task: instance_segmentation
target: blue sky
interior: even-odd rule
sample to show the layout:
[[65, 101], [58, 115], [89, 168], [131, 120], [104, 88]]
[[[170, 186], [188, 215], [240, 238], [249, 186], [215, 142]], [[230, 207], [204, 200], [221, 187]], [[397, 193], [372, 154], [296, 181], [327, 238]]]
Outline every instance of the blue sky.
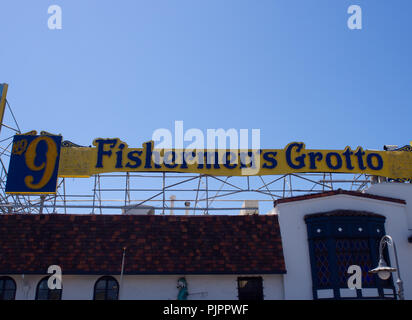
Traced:
[[[186, 128], [261, 129], [263, 148], [280, 148], [295, 140], [305, 142], [308, 148], [343, 148], [347, 145], [380, 150], [384, 144], [407, 144], [411, 140], [412, 48], [410, 40], [412, 3], [408, 0], [382, 1], [265, 0], [255, 1], [244, 0], [206, 1], [180, 0], [64, 1], [60, 0], [8, 1], [2, 0], [0, 8], [0, 81], [10, 83], [8, 99], [23, 130], [37, 129], [63, 134], [64, 138], [83, 144], [91, 144], [94, 137], [119, 137], [135, 147], [148, 140], [156, 128], [173, 128], [174, 120], [183, 120]], [[352, 4], [359, 4], [363, 11], [363, 30], [347, 29], [347, 9]], [[48, 30], [48, 7], [53, 4], [61, 5], [63, 13], [63, 30]]]
[[[203, 130], [210, 128], [261, 129], [261, 148], [282, 148], [292, 141], [304, 141], [307, 148], [342, 149], [347, 146], [381, 150], [384, 144], [406, 145], [412, 140], [411, 120], [412, 116], [412, 65], [411, 60], [412, 2], [408, 0], [258, 0], [123, 0], [119, 1], [69, 0], [0, 0], [0, 82], [10, 83], [8, 99], [23, 131], [35, 129], [62, 134], [64, 138], [83, 145], [90, 145], [95, 137], [118, 137], [134, 148], [151, 139], [154, 130], [161, 128], [173, 129], [175, 120], [183, 120], [185, 129], [196, 128]], [[354, 4], [362, 6], [363, 30], [351, 30], [347, 27], [348, 7]], [[48, 30], [48, 7], [54, 4], [62, 6], [63, 30]]]

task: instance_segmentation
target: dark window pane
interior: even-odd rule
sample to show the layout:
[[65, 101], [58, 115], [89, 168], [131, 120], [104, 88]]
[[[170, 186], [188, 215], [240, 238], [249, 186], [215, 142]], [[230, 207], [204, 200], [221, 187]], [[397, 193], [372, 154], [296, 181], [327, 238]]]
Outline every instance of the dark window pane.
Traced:
[[111, 290], [110, 289], [107, 293], [107, 300], [117, 300], [118, 298], [117, 291]]
[[238, 292], [239, 300], [263, 300], [263, 293], [262, 278], [260, 277], [251, 277], [249, 278], [239, 278], [238, 281]]
[[3, 300], [13, 300], [15, 295], [15, 291], [13, 290], [5, 290], [3, 293]]
[[50, 289], [48, 287], [48, 279], [43, 279], [39, 284], [39, 286], [38, 286], [40, 290], [46, 290]]
[[367, 272], [372, 269], [371, 255], [371, 251], [369, 247], [369, 243], [368, 239], [362, 239], [352, 238], [350, 239], [336, 239], [336, 254], [338, 270], [339, 284], [343, 287], [347, 286], [347, 280], [348, 276], [347, 271], [350, 265], [359, 265], [362, 270], [362, 285], [366, 287], [370, 287], [375, 285], [375, 278]]
[[99, 280], [96, 284], [95, 288], [97, 289], [95, 290], [105, 290], [106, 288], [106, 281], [104, 280]]
[[61, 300], [62, 293], [62, 289], [52, 289], [54, 290], [49, 289], [48, 285], [48, 281], [49, 277], [42, 279], [39, 283], [37, 287], [37, 291], [36, 298], [38, 300]]
[[108, 283], [108, 289], [111, 290], [117, 290], [117, 282], [116, 282], [112, 280], [111, 279]]
[[48, 289], [44, 290], [45, 289], [39, 289], [37, 293], [37, 300], [48, 300], [48, 291], [49, 291]]
[[331, 285], [331, 275], [329, 263], [328, 253], [327, 249], [326, 240], [322, 239], [314, 240], [313, 244], [315, 251], [315, 266], [318, 284], [319, 284], [319, 287], [327, 287]]
[[0, 279], [0, 300], [14, 300], [15, 297], [16, 287], [15, 283], [13, 279], [9, 277], [3, 277], [1, 278]]
[[15, 290], [15, 284], [13, 280], [7, 280], [6, 279], [4, 288], [7, 289], [11, 289]]
[[247, 280], [239, 280], [239, 288], [243, 288], [241, 289], [245, 288], [248, 282]]
[[60, 300], [61, 298], [61, 292], [62, 294], [61, 290], [57, 289], [53, 290], [49, 290], [49, 300]]
[[105, 290], [97, 290], [95, 293], [95, 300], [105, 300]]
[[119, 287], [117, 282], [114, 278], [110, 277], [103, 277], [98, 280], [95, 285], [94, 299], [97, 300], [116, 300], [118, 299], [118, 295]]

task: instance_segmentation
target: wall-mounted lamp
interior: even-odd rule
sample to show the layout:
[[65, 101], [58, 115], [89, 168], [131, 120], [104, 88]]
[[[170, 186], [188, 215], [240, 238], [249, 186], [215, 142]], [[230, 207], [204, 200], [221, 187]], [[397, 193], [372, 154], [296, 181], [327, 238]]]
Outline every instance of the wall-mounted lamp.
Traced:
[[[397, 271], [397, 276], [398, 278], [396, 282], [398, 286], [398, 295], [400, 300], [404, 300], [403, 285], [403, 281], [401, 280], [397, 252], [395, 244], [393, 240], [389, 235], [384, 235], [381, 240], [379, 247], [379, 262], [377, 267], [369, 272], [370, 273], [378, 275], [380, 279], [385, 280], [389, 279], [392, 272]], [[383, 254], [383, 250], [385, 245], [392, 246], [394, 250], [395, 257], [396, 263], [397, 268], [395, 268], [388, 266], [384, 259]]]

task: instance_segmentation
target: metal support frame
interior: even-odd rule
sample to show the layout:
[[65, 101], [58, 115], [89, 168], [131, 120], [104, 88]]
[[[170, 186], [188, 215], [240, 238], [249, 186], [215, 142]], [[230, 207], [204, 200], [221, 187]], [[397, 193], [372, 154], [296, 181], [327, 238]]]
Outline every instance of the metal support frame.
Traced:
[[[72, 194], [73, 184], [69, 185], [63, 177], [58, 185], [57, 194], [41, 198], [33, 196], [6, 195], [4, 191], [5, 183], [4, 164], [1, 171], [0, 187], [4, 190], [0, 193], [0, 213], [8, 213], [11, 209], [17, 213], [75, 213], [76, 209], [80, 214], [82, 209], [91, 208], [91, 214], [109, 212], [113, 213], [114, 209], [137, 207], [148, 204], [163, 214], [165, 214], [172, 209], [168, 204], [166, 193], [177, 194], [176, 205], [173, 209], [178, 211], [180, 203], [191, 202], [192, 206], [181, 206], [182, 210], [190, 210], [193, 215], [200, 213], [207, 215], [215, 211], [241, 209], [241, 202], [252, 195], [260, 201], [272, 201], [282, 198], [304, 194], [317, 193], [350, 184], [351, 189], [362, 190], [369, 184], [364, 175], [356, 175], [353, 180], [347, 179], [338, 179], [329, 174], [326, 181], [324, 174], [294, 174], [266, 176], [250, 176], [242, 177], [177, 174], [163, 172], [157, 173], [151, 173], [100, 174], [88, 179], [92, 182], [92, 193]], [[123, 177], [125, 181], [124, 187], [116, 187]], [[238, 207], [228, 206], [228, 202], [238, 202]], [[140, 185], [145, 187], [130, 187], [133, 179], [133, 185]], [[162, 184], [157, 188], [159, 177]], [[155, 204], [160, 201], [160, 208]], [[123, 198], [115, 195], [123, 194]], [[39, 203], [44, 203], [40, 208]]]

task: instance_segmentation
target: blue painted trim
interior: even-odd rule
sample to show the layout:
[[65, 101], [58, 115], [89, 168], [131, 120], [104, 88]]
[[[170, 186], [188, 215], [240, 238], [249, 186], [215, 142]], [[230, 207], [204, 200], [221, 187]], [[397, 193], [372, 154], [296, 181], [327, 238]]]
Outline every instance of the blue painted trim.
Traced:
[[[380, 240], [385, 233], [384, 225], [386, 218], [383, 216], [345, 216], [345, 210], [342, 210], [342, 215], [324, 215], [316, 214], [305, 216], [304, 220], [307, 224], [307, 228], [312, 278], [312, 289], [314, 299], [318, 299], [317, 290], [324, 289], [332, 289], [334, 292], [334, 299], [347, 299], [340, 296], [340, 290], [347, 287], [340, 284], [338, 274], [338, 267], [336, 251], [336, 239], [369, 239], [370, 258], [373, 266], [378, 264], [378, 248], [375, 248], [375, 243]], [[322, 240], [326, 240], [328, 251], [329, 270], [331, 273], [330, 281], [332, 286], [322, 286], [317, 278], [317, 270], [314, 246], [314, 240]], [[383, 289], [391, 289], [395, 290], [392, 277], [390, 279], [389, 283], [381, 280], [375, 275], [375, 285], [364, 285], [363, 288], [377, 288], [379, 293], [379, 298], [386, 299]], [[361, 290], [357, 290], [357, 298], [364, 299]], [[384, 253], [386, 261], [390, 264], [387, 248]], [[376, 231], [378, 227], [382, 231], [378, 233]], [[316, 231], [321, 228], [320, 234]], [[337, 229], [341, 227], [341, 232]], [[362, 227], [362, 231], [358, 230]]]

